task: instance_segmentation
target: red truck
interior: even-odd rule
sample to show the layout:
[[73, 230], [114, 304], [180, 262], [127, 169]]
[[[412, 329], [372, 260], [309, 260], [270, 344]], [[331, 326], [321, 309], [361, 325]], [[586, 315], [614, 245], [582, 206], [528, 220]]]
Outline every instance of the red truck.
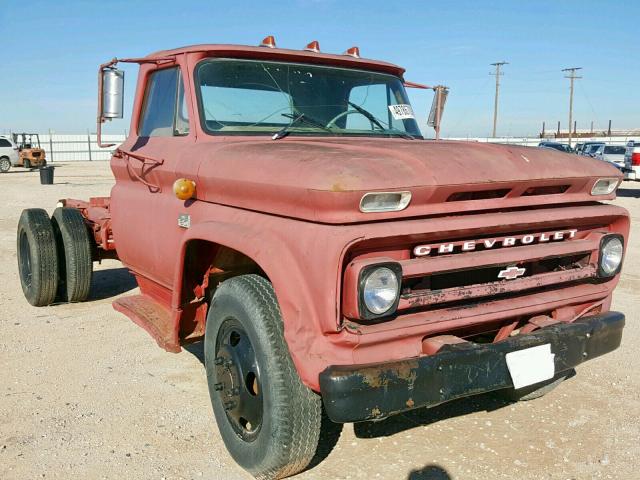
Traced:
[[321, 53], [316, 41], [303, 50], [278, 49], [270, 36], [260, 46], [200, 45], [157, 52], [143, 58], [115, 60], [100, 66], [98, 132], [105, 119], [122, 118], [123, 74], [115, 65], [124, 61], [140, 64], [129, 137], [114, 152], [110, 165], [116, 181], [109, 198], [63, 199], [51, 218], [43, 209], [24, 210], [18, 224], [18, 263], [24, 295], [33, 306], [88, 299], [93, 261], [116, 257], [135, 275], [141, 294], [116, 299], [113, 306], [147, 331], [165, 351], [180, 352], [181, 346], [204, 338], [206, 373], [214, 414], [223, 439], [234, 460], [259, 478], [280, 478], [304, 470], [314, 456], [325, 418], [337, 423], [378, 420], [397, 413], [494, 390], [521, 400], [541, 395], [567, 377], [577, 365], [619, 347], [625, 315], [610, 310], [613, 289], [618, 283], [630, 221], [627, 211], [610, 203], [622, 178], [615, 167], [588, 157], [575, 158], [549, 149], [423, 139], [405, 90], [404, 69], [389, 63], [361, 58], [356, 47], [340, 55]]

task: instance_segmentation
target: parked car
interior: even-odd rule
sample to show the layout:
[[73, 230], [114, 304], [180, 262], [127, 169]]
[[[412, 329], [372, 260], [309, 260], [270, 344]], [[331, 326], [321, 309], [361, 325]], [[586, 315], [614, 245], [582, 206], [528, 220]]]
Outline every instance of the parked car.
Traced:
[[625, 159], [626, 147], [617, 145], [603, 145], [592, 151], [592, 157], [609, 162], [613, 164], [617, 167], [622, 170], [625, 168]]
[[567, 144], [565, 144], [557, 142], [540, 142], [538, 146], [538, 147], [545, 148], [549, 148], [561, 151], [565, 153], [574, 153], [574, 150]]
[[584, 143], [580, 142], [581, 143], [576, 143], [575, 148], [574, 146], [574, 151], [576, 154], [580, 154], [584, 145]]
[[18, 147], [14, 144], [12, 140], [6, 137], [0, 137], [0, 173], [6, 173], [11, 167], [16, 165], [19, 160]]
[[625, 179], [632, 180], [640, 180], [640, 142], [631, 140], [633, 141], [629, 141], [626, 147], [625, 158]]
[[582, 155], [587, 156], [591, 156], [594, 152], [597, 149], [602, 146], [606, 145], [605, 142], [585, 142], [582, 149], [581, 154]]

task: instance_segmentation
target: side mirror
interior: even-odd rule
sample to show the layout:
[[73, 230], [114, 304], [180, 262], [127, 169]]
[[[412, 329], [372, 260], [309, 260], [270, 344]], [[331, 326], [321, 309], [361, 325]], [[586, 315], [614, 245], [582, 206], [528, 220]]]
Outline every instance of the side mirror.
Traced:
[[101, 71], [102, 79], [102, 91], [101, 118], [105, 120], [110, 120], [115, 118], [119, 119], [123, 119], [124, 84], [124, 71], [113, 68], [107, 68]]

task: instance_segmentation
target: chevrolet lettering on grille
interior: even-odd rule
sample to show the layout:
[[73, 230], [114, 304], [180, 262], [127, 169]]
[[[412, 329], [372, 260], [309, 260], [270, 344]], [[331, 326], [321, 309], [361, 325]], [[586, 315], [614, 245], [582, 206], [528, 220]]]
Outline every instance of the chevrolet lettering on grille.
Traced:
[[414, 256], [419, 257], [466, 252], [473, 251], [477, 249], [488, 249], [508, 247], [538, 243], [544, 243], [554, 241], [560, 241], [574, 238], [578, 231], [574, 229], [568, 230], [561, 230], [549, 232], [533, 233], [504, 237], [499, 237], [476, 240], [460, 241], [445, 243], [422, 245], [416, 246], [413, 250]]

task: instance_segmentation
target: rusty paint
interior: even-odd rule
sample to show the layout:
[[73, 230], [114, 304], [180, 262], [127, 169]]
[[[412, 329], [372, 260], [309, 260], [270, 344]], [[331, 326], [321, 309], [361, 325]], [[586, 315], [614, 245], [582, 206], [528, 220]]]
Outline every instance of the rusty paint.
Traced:
[[596, 277], [596, 265], [589, 266], [572, 270], [546, 273], [509, 281], [502, 280], [491, 283], [465, 287], [458, 287], [442, 290], [437, 293], [433, 293], [429, 290], [415, 292], [410, 295], [402, 295], [398, 309], [402, 310], [454, 301], [496, 296], [503, 294], [571, 282], [578, 280]]
[[412, 408], [414, 406], [414, 402], [412, 398], [410, 398], [406, 401], [406, 405], [408, 408]]
[[364, 384], [372, 388], [376, 388], [383, 387], [393, 380], [400, 379], [407, 382], [409, 390], [413, 389], [413, 385], [417, 377], [418, 360], [414, 359], [393, 366], [392, 368], [366, 367], [361, 370], [362, 380]]

